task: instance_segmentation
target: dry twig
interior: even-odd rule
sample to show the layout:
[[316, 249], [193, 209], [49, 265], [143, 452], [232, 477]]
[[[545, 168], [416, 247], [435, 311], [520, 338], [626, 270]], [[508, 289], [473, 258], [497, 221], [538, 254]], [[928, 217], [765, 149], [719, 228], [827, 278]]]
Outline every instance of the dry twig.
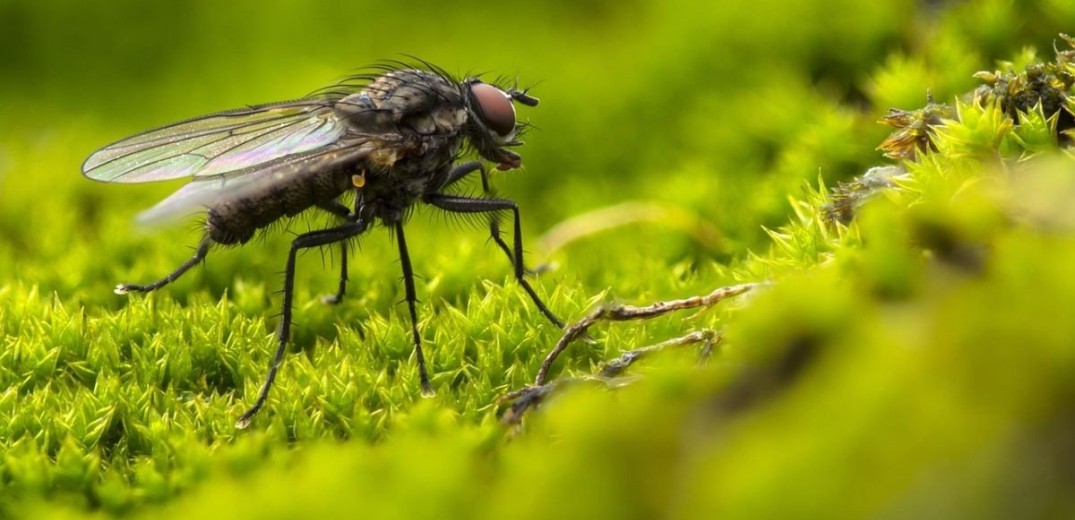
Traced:
[[598, 381], [609, 384], [630, 365], [643, 357], [666, 348], [703, 343], [702, 359], [709, 356], [713, 345], [720, 342], [722, 335], [718, 332], [706, 329], [689, 333], [683, 336], [645, 347], [627, 351], [619, 357], [604, 364], [597, 374], [578, 378], [562, 378], [551, 382], [547, 381], [550, 368], [571, 342], [585, 336], [589, 328], [600, 320], [619, 321], [651, 319], [674, 311], [695, 308], [708, 308], [726, 299], [740, 295], [757, 287], [759, 283], [748, 283], [718, 289], [705, 295], [676, 300], [662, 301], [646, 306], [637, 306], [614, 304], [603, 305], [564, 329], [563, 335], [544, 360], [533, 384], [519, 389], [505, 395], [498, 400], [499, 405], [511, 401], [511, 406], [504, 412], [503, 421], [509, 424], [517, 424], [525, 412], [536, 407], [552, 392], [561, 386], [581, 381]]

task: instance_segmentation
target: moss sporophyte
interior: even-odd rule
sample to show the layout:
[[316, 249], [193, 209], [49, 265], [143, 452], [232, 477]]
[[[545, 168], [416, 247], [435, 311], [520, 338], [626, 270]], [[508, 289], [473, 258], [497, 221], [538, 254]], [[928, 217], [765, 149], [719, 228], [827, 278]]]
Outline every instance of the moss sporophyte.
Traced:
[[[1075, 82], [1075, 38], [1061, 33], [1058, 37], [1067, 45], [1067, 49], [1054, 48], [1055, 58], [1050, 62], [1032, 62], [1018, 72], [1012, 63], [1001, 63], [1005, 70], [981, 71], [973, 75], [983, 83], [956, 101], [955, 106], [936, 102], [932, 94], [926, 93], [926, 106], [914, 110], [892, 109], [879, 121], [896, 129], [877, 147], [888, 159], [914, 164], [933, 153], [942, 152], [955, 156], [984, 152], [1016, 152], [1024, 160], [1039, 152], [1056, 150], [1059, 145], [1071, 145], [1075, 136], [1075, 97], [1070, 93]], [[874, 195], [886, 189], [898, 188], [901, 180], [907, 181], [911, 177], [904, 164], [877, 166], [858, 177], [833, 188], [822, 209], [829, 224], [848, 224], [858, 208]]]

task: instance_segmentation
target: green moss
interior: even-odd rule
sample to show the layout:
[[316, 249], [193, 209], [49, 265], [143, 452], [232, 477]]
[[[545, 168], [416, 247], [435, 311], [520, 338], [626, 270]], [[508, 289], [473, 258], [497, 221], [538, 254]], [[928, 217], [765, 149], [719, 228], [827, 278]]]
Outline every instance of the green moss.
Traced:
[[[1075, 217], [1072, 213], [1072, 41], [1057, 34], [1075, 20], [1064, 2], [972, 2], [932, 7], [896, 0], [863, 11], [856, 2], [715, 6], [683, 0], [657, 4], [543, 3], [512, 15], [522, 25], [513, 38], [467, 43], [469, 28], [504, 27], [503, 11], [451, 10], [429, 1], [427, 17], [360, 4], [325, 19], [326, 6], [248, 11], [206, 3], [174, 16], [151, 10], [137, 24], [117, 6], [89, 14], [17, 2], [1, 9], [26, 30], [0, 31], [0, 43], [21, 53], [6, 66], [0, 145], [0, 517], [472, 517], [595, 518], [854, 517], [1060, 517], [1072, 514], [1075, 332], [1066, 311], [1075, 307]], [[131, 216], [175, 187], [97, 185], [78, 178], [78, 162], [94, 147], [143, 127], [233, 104], [294, 96], [356, 64], [396, 53], [400, 26], [410, 27], [417, 53], [453, 70], [487, 69], [542, 82], [533, 90], [543, 101], [523, 152], [526, 171], [495, 175], [499, 192], [520, 202], [530, 263], [551, 265], [533, 283], [557, 314], [574, 321], [604, 301], [645, 305], [745, 282], [771, 282], [708, 311], [595, 326], [552, 365], [552, 378], [587, 376], [624, 352], [699, 330], [719, 331], [721, 340], [705, 366], [691, 347], [648, 355], [611, 382], [559, 386], [516, 427], [500, 424], [498, 398], [531, 382], [558, 336], [510, 277], [509, 266], [481, 230], [418, 214], [408, 225], [408, 239], [419, 280], [419, 310], [436, 396], [421, 398], [393, 243], [380, 228], [361, 238], [344, 304], [324, 307], [318, 298], [337, 286], [334, 250], [299, 258], [294, 339], [268, 403], [248, 431], [233, 426], [258, 389], [274, 345], [280, 274], [290, 234], [277, 231], [241, 249], [212, 252], [206, 264], [158, 294], [117, 298], [113, 285], [160, 276], [186, 257], [198, 233], [189, 226], [143, 233], [130, 226]], [[84, 37], [92, 25], [140, 41], [124, 47]], [[541, 232], [578, 215], [571, 241], [542, 240]], [[355, 44], [325, 38], [354, 32], [356, 24], [370, 27]], [[163, 47], [162, 34], [200, 36]], [[249, 59], [216, 51], [234, 43]], [[292, 230], [320, 225], [299, 219]]]

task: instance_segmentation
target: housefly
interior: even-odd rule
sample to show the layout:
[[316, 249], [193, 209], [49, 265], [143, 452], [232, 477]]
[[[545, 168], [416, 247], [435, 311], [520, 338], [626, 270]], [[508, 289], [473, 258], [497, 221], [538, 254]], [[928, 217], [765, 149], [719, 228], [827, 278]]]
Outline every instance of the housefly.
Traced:
[[[524, 90], [488, 83], [474, 76], [459, 80], [429, 63], [387, 62], [303, 98], [206, 115], [141, 133], [101, 148], [86, 159], [81, 168], [85, 177], [102, 182], [137, 183], [189, 177], [192, 181], [138, 217], [143, 221], [156, 221], [200, 210], [206, 211], [204, 234], [193, 257], [159, 280], [143, 285], [126, 283], [116, 286], [115, 293], [150, 292], [174, 281], [204, 259], [213, 245], [243, 245], [262, 229], [279, 220], [314, 208], [336, 216], [339, 224], [296, 236], [291, 245], [284, 272], [283, 303], [276, 350], [256, 400], [236, 423], [244, 429], [265, 403], [289, 340], [296, 255], [303, 249], [339, 244], [342, 257], [338, 291], [326, 300], [337, 303], [344, 295], [347, 277], [347, 243], [379, 222], [393, 232], [397, 242], [422, 393], [432, 393], [417, 324], [415, 284], [403, 226], [412, 208], [419, 202], [453, 213], [487, 215], [492, 239], [512, 263], [515, 277], [541, 312], [558, 328], [564, 325], [541, 300], [525, 278], [519, 209], [515, 202], [492, 195], [484, 159], [501, 171], [519, 168], [522, 158], [508, 148], [523, 144], [518, 138], [527, 125], [516, 121], [514, 103], [535, 107], [539, 101]], [[477, 171], [484, 191], [479, 197], [448, 193], [448, 188]], [[500, 237], [499, 216], [508, 212], [513, 215], [513, 243], [511, 247]], [[354, 206], [345, 205], [340, 199], [349, 192], [354, 194]], [[466, 149], [476, 152], [476, 160], [463, 161]]]

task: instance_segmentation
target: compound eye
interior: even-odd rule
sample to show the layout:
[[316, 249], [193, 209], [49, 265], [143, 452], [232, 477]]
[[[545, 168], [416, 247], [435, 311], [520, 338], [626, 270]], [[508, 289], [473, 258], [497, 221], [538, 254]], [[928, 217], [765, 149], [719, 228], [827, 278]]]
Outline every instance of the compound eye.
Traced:
[[510, 97], [500, 89], [487, 84], [478, 82], [470, 86], [471, 93], [476, 101], [478, 112], [486, 126], [502, 138], [507, 138], [515, 130], [515, 111]]

